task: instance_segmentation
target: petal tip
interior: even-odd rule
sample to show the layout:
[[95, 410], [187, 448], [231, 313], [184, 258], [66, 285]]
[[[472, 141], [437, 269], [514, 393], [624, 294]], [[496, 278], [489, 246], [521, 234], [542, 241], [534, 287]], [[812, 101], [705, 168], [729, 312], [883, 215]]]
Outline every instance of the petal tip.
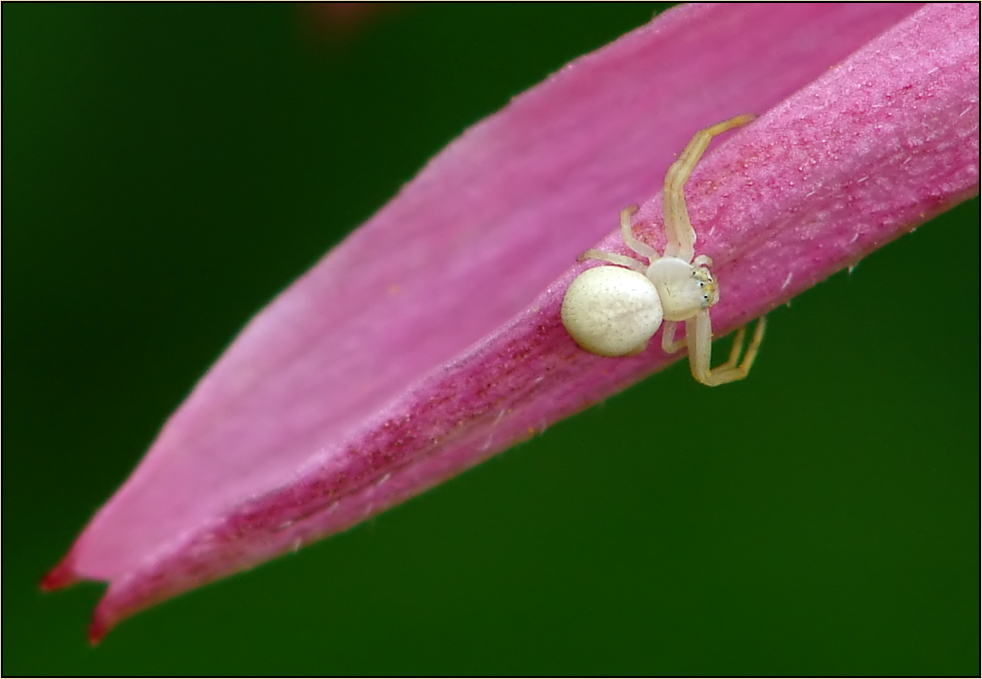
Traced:
[[42, 592], [48, 592], [66, 588], [75, 584], [82, 580], [75, 571], [71, 555], [68, 555], [45, 575], [39, 583], [39, 587]]
[[133, 612], [123, 614], [117, 607], [117, 603], [111, 598], [111, 593], [107, 591], [97, 605], [90, 622], [87, 635], [89, 643], [92, 647], [99, 645], [109, 632], [123, 619]]
[[97, 610], [93, 617], [88, 629], [88, 639], [89, 643], [92, 647], [99, 645], [106, 635], [110, 630], [112, 626], [101, 612]]

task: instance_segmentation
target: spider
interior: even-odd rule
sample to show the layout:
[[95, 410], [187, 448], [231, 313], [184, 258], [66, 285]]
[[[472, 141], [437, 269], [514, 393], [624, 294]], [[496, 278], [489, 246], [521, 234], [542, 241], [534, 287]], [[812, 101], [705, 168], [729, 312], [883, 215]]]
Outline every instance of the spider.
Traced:
[[[582, 272], [568, 287], [561, 309], [562, 321], [570, 335], [584, 349], [599, 356], [614, 357], [634, 355], [643, 351], [664, 320], [662, 347], [665, 352], [674, 353], [688, 344], [691, 373], [697, 381], [710, 386], [716, 386], [745, 378], [755, 359], [765, 330], [765, 318], [760, 319], [742, 361], [740, 357], [744, 341], [745, 326], [738, 330], [728, 360], [715, 368], [711, 368], [712, 329], [709, 308], [719, 301], [719, 288], [709, 269], [713, 261], [706, 255], [695, 256], [696, 234], [690, 222], [684, 196], [684, 185], [714, 136], [746, 124], [757, 116], [744, 114], [698, 131], [666, 174], [663, 203], [666, 244], [663, 256], [633, 235], [631, 219], [638, 206], [626, 207], [620, 214], [620, 229], [625, 245], [648, 263], [634, 257], [591, 249], [581, 254], [579, 261], [594, 259], [616, 265], [595, 267]], [[685, 338], [675, 341], [676, 326], [685, 320]]]

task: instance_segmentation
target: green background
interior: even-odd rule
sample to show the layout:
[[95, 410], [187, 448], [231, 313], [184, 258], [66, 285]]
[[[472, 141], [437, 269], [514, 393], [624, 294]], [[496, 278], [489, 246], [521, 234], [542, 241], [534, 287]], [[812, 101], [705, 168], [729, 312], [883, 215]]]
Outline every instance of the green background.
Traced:
[[163, 421], [252, 314], [393, 195], [430, 157], [463, 130], [567, 62], [648, 20], [651, 6], [437, 6], [392, 8], [352, 33], [319, 29], [312, 9], [284, 5], [3, 5], [3, 458], [3, 674], [975, 674], [979, 673], [979, 202], [974, 199], [778, 309], [751, 380], [716, 390], [695, 384], [683, 363], [357, 529], [148, 611], [124, 623], [93, 651], [84, 630], [102, 586], [88, 584], [57, 594], [39, 594], [36, 583], [133, 467]]

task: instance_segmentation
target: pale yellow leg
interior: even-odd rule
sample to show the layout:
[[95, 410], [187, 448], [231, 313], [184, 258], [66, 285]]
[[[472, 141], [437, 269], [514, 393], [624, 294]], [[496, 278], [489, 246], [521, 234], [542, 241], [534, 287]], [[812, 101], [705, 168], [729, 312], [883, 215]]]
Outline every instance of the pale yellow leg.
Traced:
[[632, 216], [637, 212], [638, 208], [635, 204], [622, 210], [620, 214], [620, 226], [622, 238], [627, 246], [636, 253], [652, 262], [659, 258], [657, 251], [651, 246], [641, 241], [634, 236], [631, 221]]
[[666, 353], [675, 353], [686, 346], [686, 337], [676, 341], [675, 334], [678, 324], [676, 321], [666, 321], [663, 323], [662, 348]]
[[686, 322], [686, 332], [689, 343], [689, 357], [691, 373], [698, 381], [709, 386], [716, 386], [743, 379], [748, 375], [759, 350], [766, 326], [766, 317], [761, 317], [758, 321], [753, 337], [741, 362], [740, 358], [745, 332], [745, 326], [738, 330], [727, 362], [715, 368], [711, 368], [711, 352], [712, 336], [710, 319], [708, 310], [699, 313], [695, 318]]
[[611, 253], [593, 249], [589, 249], [578, 257], [578, 261], [594, 260], [603, 261], [622, 266], [641, 273], [646, 271], [647, 265], [640, 261], [629, 256], [616, 253]]
[[[637, 205], [632, 205], [620, 211], [620, 226], [622, 239], [629, 248], [639, 255], [646, 258], [650, 262], [657, 260], [659, 256], [654, 248], [636, 238], [633, 233], [631, 219], [638, 209]], [[647, 268], [646, 264], [632, 257], [619, 254], [606, 252], [594, 249], [589, 249], [579, 256], [578, 260], [583, 261], [589, 259], [599, 260], [626, 267], [644, 274]]]
[[667, 172], [664, 186], [663, 203], [664, 218], [667, 242], [665, 252], [666, 257], [674, 256], [686, 262], [692, 262], [696, 236], [689, 219], [684, 196], [684, 185], [714, 136], [733, 128], [745, 125], [757, 116], [750, 114], [744, 114], [698, 131]]

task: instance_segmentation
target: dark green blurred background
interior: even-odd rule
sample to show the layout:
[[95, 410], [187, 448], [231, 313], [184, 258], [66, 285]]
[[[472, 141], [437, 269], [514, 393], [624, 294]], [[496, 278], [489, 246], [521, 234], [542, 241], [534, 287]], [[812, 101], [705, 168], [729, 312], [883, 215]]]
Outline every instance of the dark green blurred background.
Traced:
[[979, 673], [979, 202], [971, 201], [775, 311], [760, 358], [748, 382], [713, 390], [695, 384], [684, 363], [356, 530], [150, 610], [123, 624], [95, 651], [85, 644], [85, 626], [102, 588], [91, 584], [42, 596], [36, 583], [137, 462], [158, 428], [251, 315], [392, 196], [433, 155], [460, 132], [567, 62], [648, 20], [651, 6], [432, 6], [391, 8], [348, 31], [325, 25], [315, 9], [281, 5], [5, 5], [2, 10], [3, 178], [3, 674], [22, 674], [975, 674]]

